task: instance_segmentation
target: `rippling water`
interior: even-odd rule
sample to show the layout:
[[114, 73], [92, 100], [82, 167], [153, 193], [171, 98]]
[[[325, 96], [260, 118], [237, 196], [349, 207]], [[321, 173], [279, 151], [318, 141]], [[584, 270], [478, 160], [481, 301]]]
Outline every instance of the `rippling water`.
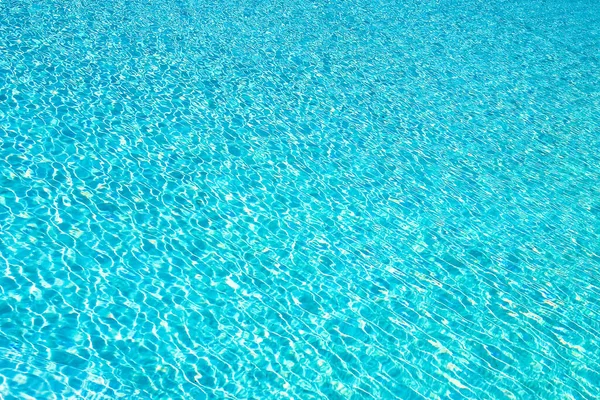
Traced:
[[600, 395], [600, 6], [596, 0], [500, 1], [267, 0], [263, 1], [126, 0], [0, 0], [0, 397], [7, 399], [82, 398], [86, 399], [321, 398], [333, 399], [388, 398], [593, 399]]

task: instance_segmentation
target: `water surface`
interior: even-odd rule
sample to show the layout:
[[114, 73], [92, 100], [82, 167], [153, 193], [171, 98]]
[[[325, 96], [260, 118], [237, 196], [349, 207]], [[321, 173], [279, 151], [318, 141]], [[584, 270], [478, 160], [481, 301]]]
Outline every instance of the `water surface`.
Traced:
[[212, 399], [216, 398], [375, 399], [463, 398], [484, 399], [591, 399], [600, 396], [600, 4], [590, 0], [341, 1], [65, 0], [1, 0], [0, 5], [0, 397], [7, 399]]

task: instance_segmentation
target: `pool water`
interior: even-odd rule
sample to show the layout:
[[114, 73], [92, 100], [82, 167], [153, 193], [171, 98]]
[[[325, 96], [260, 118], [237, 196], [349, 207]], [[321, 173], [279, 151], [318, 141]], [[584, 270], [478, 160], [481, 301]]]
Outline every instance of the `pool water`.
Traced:
[[0, 0], [0, 398], [7, 399], [325, 399], [466, 399], [591, 399], [600, 397], [600, 5], [596, 0], [391, 1], [387, 0], [215, 0]]

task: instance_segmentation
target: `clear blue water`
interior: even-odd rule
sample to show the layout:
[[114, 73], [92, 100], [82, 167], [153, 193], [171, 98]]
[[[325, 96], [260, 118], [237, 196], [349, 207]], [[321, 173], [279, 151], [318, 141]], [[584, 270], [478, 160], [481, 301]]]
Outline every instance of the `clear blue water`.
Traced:
[[4, 399], [234, 399], [422, 399], [593, 399], [600, 395], [600, 5], [596, 0], [451, 1], [309, 0], [225, 1], [0, 0], [0, 397]]

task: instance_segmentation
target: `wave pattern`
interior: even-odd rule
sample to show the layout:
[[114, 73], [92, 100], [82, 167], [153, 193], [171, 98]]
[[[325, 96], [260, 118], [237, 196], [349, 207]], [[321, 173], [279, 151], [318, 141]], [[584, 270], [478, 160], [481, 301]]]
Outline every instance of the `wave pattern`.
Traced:
[[600, 391], [600, 83], [600, 9], [593, 1], [421, 1], [169, 0], [131, 1], [125, 0], [0, 1], [0, 396], [6, 399], [29, 398], [195, 398], [405, 398], [598, 398]]

